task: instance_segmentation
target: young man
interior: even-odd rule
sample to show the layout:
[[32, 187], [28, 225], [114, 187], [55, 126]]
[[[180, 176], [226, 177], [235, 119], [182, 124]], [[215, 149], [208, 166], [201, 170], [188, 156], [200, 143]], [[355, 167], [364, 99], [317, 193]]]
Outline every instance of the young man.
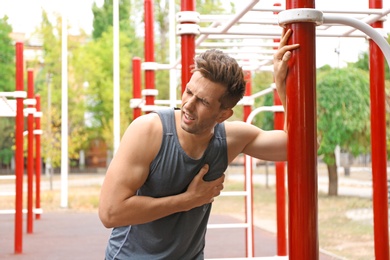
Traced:
[[[106, 259], [204, 259], [205, 236], [211, 205], [214, 199], [223, 190], [224, 173], [229, 163], [241, 152], [263, 160], [280, 161], [287, 160], [286, 150], [287, 133], [281, 130], [265, 131], [244, 122], [225, 122], [233, 113], [232, 109], [243, 96], [245, 91], [245, 84], [243, 71], [234, 59], [216, 50], [210, 50], [195, 58], [195, 69], [182, 97], [182, 105], [180, 110], [166, 109], [142, 116], [133, 121], [124, 134], [120, 146], [109, 167], [101, 191], [99, 210], [100, 219], [106, 228], [113, 228], [106, 251]], [[291, 50], [298, 48], [298, 45], [285, 45], [292, 32], [288, 30], [282, 37], [279, 50], [274, 54], [275, 82], [284, 107], [285, 107], [285, 82]]]

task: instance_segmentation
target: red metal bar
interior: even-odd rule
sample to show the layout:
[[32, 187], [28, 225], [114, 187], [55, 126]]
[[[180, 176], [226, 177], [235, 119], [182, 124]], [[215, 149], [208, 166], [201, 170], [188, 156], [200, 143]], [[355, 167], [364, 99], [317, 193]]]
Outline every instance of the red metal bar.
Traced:
[[[192, 34], [182, 34], [181, 37], [181, 55], [182, 63], [181, 76], [181, 80], [182, 84], [181, 93], [183, 93], [186, 87], [186, 85], [189, 81], [192, 75], [191, 70], [192, 65], [193, 67], [195, 52], [195, 41], [196, 35]], [[181, 11], [195, 11], [195, 0], [181, 0]], [[187, 23], [186, 21], [182, 24]]]
[[[245, 96], [247, 97], [251, 96], [252, 90], [252, 81], [251, 72], [249, 71], [245, 71], [245, 82], [246, 80]], [[252, 108], [250, 104], [244, 104], [243, 106], [244, 117], [243, 119], [245, 123], [250, 114], [252, 110]]]
[[[246, 80], [245, 96], [247, 97], [251, 96], [252, 88], [252, 81], [251, 72], [249, 71], [245, 71], [245, 82]], [[244, 104], [243, 107], [244, 116], [243, 117], [244, 122], [246, 122], [252, 110], [252, 108], [250, 104]], [[253, 256], [255, 255], [254, 248], [254, 232], [252, 232], [252, 252], [246, 252], [246, 257], [250, 256], [249, 255]], [[251, 194], [252, 194], [251, 198], [251, 202], [250, 204], [252, 208], [250, 212], [252, 213], [251, 219], [253, 219], [253, 187], [250, 193]], [[244, 156], [244, 173], [246, 177], [247, 168], [247, 158], [248, 157]], [[252, 179], [248, 181], [245, 177], [244, 182], [244, 187], [247, 187], [247, 182], [250, 181], [251, 183], [251, 188], [253, 185]], [[248, 222], [247, 213], [248, 210], [246, 206], [245, 209], [245, 220], [246, 224]], [[250, 170], [251, 176], [253, 175], [253, 169], [251, 166], [249, 170]], [[246, 195], [245, 200], [245, 205], [247, 205], [247, 202], [248, 198]], [[248, 231], [246, 228], [245, 233], [246, 231], [246, 236], [244, 237], [248, 238]], [[249, 166], [250, 164], [252, 167], [252, 159], [251, 157]], [[248, 245], [248, 241], [246, 238], [246, 245]], [[254, 226], [252, 223], [252, 229], [253, 230], [254, 230]], [[245, 247], [248, 248], [248, 246]]]
[[[286, 201], [285, 178], [285, 162], [275, 162], [276, 180], [276, 201], [277, 223], [277, 256], [287, 256], [287, 245], [286, 222]], [[279, 130], [284, 130], [284, 112], [274, 112], [274, 129]], [[274, 105], [283, 105], [276, 90], [274, 90]], [[281, 39], [274, 39], [274, 43], [279, 43]], [[281, 6], [281, 3], [275, 3], [274, 6]]]
[[[319, 260], [318, 228], [317, 219], [318, 210], [317, 183], [316, 107], [316, 93], [315, 89], [316, 83], [315, 40], [315, 23], [300, 22], [286, 26], [294, 31], [288, 43], [300, 43], [300, 49], [294, 52], [290, 61], [290, 67], [289, 74], [287, 78], [287, 110], [288, 146], [288, 171], [289, 217], [289, 260], [300, 260], [304, 259]], [[297, 1], [288, 1], [287, 5], [287, 9], [298, 8], [314, 8], [314, 0], [299, 0]]]
[[[386, 121], [385, 98], [385, 75], [384, 56], [380, 49], [371, 39], [369, 43], [370, 57], [369, 56], [370, 67], [370, 77], [371, 123], [372, 168], [373, 190], [373, 211], [374, 233], [375, 255], [375, 259], [380, 260], [386, 260], [390, 259], [389, 252], [388, 200], [387, 179], [387, 162], [386, 139]], [[382, 0], [369, 0], [369, 7], [382, 9]], [[375, 28], [383, 28], [383, 22], [379, 21], [371, 25]]]
[[[155, 62], [154, 51], [154, 11], [153, 0], [144, 0], [145, 18], [145, 62]], [[147, 69], [145, 72], [145, 89], [155, 89], [155, 71]], [[154, 105], [154, 95], [147, 94], [145, 98], [146, 105]]]
[[[35, 166], [36, 190], [35, 205], [36, 209], [41, 209], [40, 200], [40, 191], [41, 169], [41, 136], [40, 132], [35, 133]], [[41, 113], [40, 95], [36, 93], [35, 97], [36, 101], [36, 111], [38, 115], [35, 118], [35, 131], [41, 131], [41, 117], [39, 113]], [[42, 214], [38, 213], [36, 214], [35, 215], [36, 219], [40, 219]]]
[[[15, 188], [16, 192], [15, 197], [15, 225], [14, 250], [15, 254], [20, 254], [23, 250], [23, 182], [24, 163], [23, 150], [23, 133], [24, 129], [23, 98], [17, 96], [16, 100], [17, 106], [16, 116], [15, 139], [15, 176], [16, 174]], [[24, 65], [23, 58], [23, 43], [17, 41], [16, 46], [16, 91], [24, 91], [23, 66]]]
[[[133, 60], [133, 98], [136, 99], [141, 99], [141, 59], [138, 57], [134, 57]], [[141, 116], [141, 108], [139, 107], [135, 107], [133, 111], [133, 120], [140, 116]]]
[[[277, 256], [287, 256], [287, 245], [286, 222], [286, 201], [285, 178], [285, 162], [275, 162], [276, 180], [276, 200], [277, 206], [276, 204], [277, 220]], [[275, 114], [275, 120], [277, 120], [276, 117], [277, 117]]]
[[[34, 171], [34, 136], [33, 132], [34, 128], [34, 115], [31, 109], [35, 106], [30, 104], [28, 106], [28, 116], [27, 120], [28, 128], [28, 146], [27, 151], [28, 149], [27, 160], [27, 178], [28, 176], [27, 184], [28, 182], [27, 189], [27, 233], [33, 233], [33, 179]], [[28, 84], [27, 88], [28, 90], [27, 95], [28, 101], [34, 98], [33, 72], [32, 68], [27, 70]]]
[[[277, 203], [276, 207], [277, 217], [277, 256], [287, 256], [287, 245], [286, 222], [286, 202], [285, 179], [285, 162], [275, 162], [276, 180], [276, 199]], [[284, 112], [274, 112], [274, 129], [279, 130], [284, 130]], [[276, 90], [274, 92], [274, 105], [282, 105], [278, 94]]]

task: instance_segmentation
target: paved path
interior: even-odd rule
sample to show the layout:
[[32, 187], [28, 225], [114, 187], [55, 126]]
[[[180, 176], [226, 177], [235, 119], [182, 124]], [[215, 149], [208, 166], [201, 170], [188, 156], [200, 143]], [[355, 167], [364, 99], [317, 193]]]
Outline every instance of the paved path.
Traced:
[[[9, 215], [0, 215], [0, 259], [13, 260], [89, 260], [104, 259], [104, 252], [110, 230], [104, 228], [100, 222], [96, 213], [90, 213], [74, 212], [65, 210], [61, 212], [44, 213], [41, 220], [34, 221], [34, 234], [29, 234], [23, 233], [23, 254], [14, 254], [13, 216]], [[224, 258], [244, 258], [246, 250], [245, 247], [245, 233], [244, 229], [209, 229], [207, 233], [206, 242], [205, 255], [207, 259]], [[255, 228], [255, 256], [275, 256], [276, 252], [276, 239], [274, 234], [259, 228]], [[238, 220], [226, 215], [212, 215], [209, 223], [233, 223], [238, 222]], [[336, 259], [321, 253], [320, 260], [329, 260]]]

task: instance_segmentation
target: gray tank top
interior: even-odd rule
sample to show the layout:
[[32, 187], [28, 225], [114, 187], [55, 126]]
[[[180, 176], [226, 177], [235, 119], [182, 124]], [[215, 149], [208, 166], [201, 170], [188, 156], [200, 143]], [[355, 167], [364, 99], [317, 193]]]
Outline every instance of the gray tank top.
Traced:
[[[205, 234], [211, 207], [211, 203], [185, 212], [179, 212], [151, 222], [138, 225], [113, 228], [106, 251], [106, 259], [140, 259], [155, 260], [159, 259], [176, 260], [199, 260], [204, 259]], [[209, 181], [220, 177], [225, 171], [228, 165], [226, 137], [224, 124], [217, 124], [214, 130], [214, 135], [201, 159], [192, 159], [186, 154], [180, 145], [177, 135], [175, 126], [174, 109], [170, 108], [157, 111], [161, 119], [163, 127], [163, 138], [160, 150], [151, 164], [149, 175], [145, 183], [138, 191], [138, 195], [157, 197], [169, 196], [183, 193], [204, 164], [209, 164], [210, 168], [204, 179]]]

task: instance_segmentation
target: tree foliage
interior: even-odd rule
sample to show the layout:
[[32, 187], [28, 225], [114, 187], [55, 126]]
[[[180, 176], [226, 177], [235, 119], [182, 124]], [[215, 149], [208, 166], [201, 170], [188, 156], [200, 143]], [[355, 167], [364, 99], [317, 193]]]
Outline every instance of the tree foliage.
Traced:
[[[113, 26], [113, 0], [104, 0], [103, 6], [99, 7], [96, 3], [96, 1], [93, 5], [92, 10], [94, 16], [93, 23], [93, 29], [92, 36], [94, 40], [98, 39], [102, 36], [105, 31], [106, 33], [108, 29]], [[130, 0], [119, 0], [119, 12], [120, 30], [124, 32], [130, 32], [130, 21], [129, 23], [130, 15]]]
[[[42, 123], [42, 129], [44, 129], [42, 139], [47, 141], [42, 143], [42, 155], [46, 160], [49, 159], [52, 166], [56, 167], [60, 166], [61, 160], [61, 77], [61, 42], [59, 36], [61, 33], [60, 25], [54, 26], [50, 20], [47, 12], [43, 10], [42, 13], [42, 21], [39, 28], [37, 28], [37, 34], [41, 35], [43, 42], [43, 65], [40, 69], [35, 81], [37, 87], [37, 91], [41, 94], [41, 105], [43, 114]], [[55, 22], [61, 24], [60, 18], [57, 14]]]
[[[113, 44], [112, 28], [104, 32], [100, 38], [94, 41], [89, 42], [75, 53], [72, 63], [75, 69], [75, 76], [79, 84], [87, 83], [84, 90], [85, 96], [84, 95], [87, 115], [86, 120], [89, 136], [89, 140], [99, 137], [103, 137], [108, 146], [112, 148], [113, 139], [112, 138], [113, 126], [112, 122], [113, 114], [113, 52], [112, 48]], [[131, 61], [131, 54], [127, 46], [136, 43], [131, 39], [121, 32], [120, 35], [120, 52], [122, 57], [130, 57], [120, 59], [120, 90], [121, 104], [120, 106], [121, 130], [124, 131], [131, 120], [131, 112], [129, 106], [129, 101], [132, 96], [131, 88], [132, 84], [130, 75]]]
[[[385, 59], [385, 80], [386, 102], [386, 125], [387, 133], [386, 131], [387, 137], [387, 155], [389, 159], [390, 157], [390, 105], [390, 74], [389, 65], [387, 61]], [[349, 65], [366, 71], [369, 72], [369, 53], [367, 52], [362, 52], [364, 53], [360, 53], [359, 58], [357, 62], [353, 64]], [[390, 35], [389, 33], [387, 40], [390, 45]]]
[[223, 1], [219, 0], [196, 0], [196, 10], [201, 13], [204, 14], [220, 14], [225, 12], [225, 10], [222, 4], [223, 4]]
[[14, 118], [1, 118], [0, 131], [0, 166], [3, 165], [9, 168], [11, 163], [12, 158], [14, 153], [14, 148], [15, 140], [14, 136], [15, 128], [15, 122]]
[[[87, 81], [89, 86], [86, 90], [86, 96], [90, 139], [98, 136], [102, 137], [110, 149], [112, 149], [113, 115], [113, 63], [112, 59], [113, 55], [113, 0], [105, 0], [103, 6], [99, 8], [95, 3], [93, 7], [94, 18], [93, 40], [83, 47], [75, 58], [75, 65], [78, 69], [80, 77]], [[137, 9], [142, 7], [136, 4], [131, 5], [134, 1], [126, 1], [120, 0], [119, 5], [120, 35], [120, 91], [121, 103], [120, 107], [121, 129], [121, 135], [132, 119], [129, 101], [132, 96], [132, 59], [137, 56], [142, 58], [143, 54], [141, 38], [137, 36], [136, 26], [138, 14], [143, 12]]]
[[[259, 92], [270, 87], [273, 82], [273, 74], [270, 72], [259, 72], [255, 74], [252, 86], [253, 90], [253, 93]], [[253, 123], [259, 127], [265, 130], [270, 130], [274, 129], [274, 113], [270, 112], [265, 112], [260, 114], [255, 118]], [[269, 93], [261, 97], [257, 100], [255, 100], [255, 107], [266, 106], [270, 106], [274, 105], [274, 98], [273, 93]]]
[[[359, 56], [358, 60], [356, 63], [350, 64], [350, 66], [355, 67], [361, 69], [365, 71], [369, 71], [369, 56], [368, 52], [362, 52], [364, 53], [360, 53]], [[385, 74], [386, 80], [390, 80], [390, 74], [389, 67], [387, 62], [385, 62]]]
[[370, 127], [369, 126], [369, 116], [370, 112], [369, 99], [369, 85], [367, 73], [361, 70], [353, 68], [345, 68], [341, 69], [333, 69], [319, 73], [317, 87], [317, 105], [318, 119], [317, 121], [318, 135], [320, 142], [319, 154], [324, 156], [324, 161], [328, 164], [334, 164], [332, 156], [337, 145], [338, 145], [344, 150], [350, 152], [354, 155], [368, 152]]
[[320, 143], [318, 154], [323, 156], [323, 160], [327, 165], [328, 170], [329, 186], [328, 195], [334, 196], [338, 194], [338, 178], [335, 151], [336, 146], [340, 146], [341, 150], [356, 155], [368, 152], [370, 132], [369, 121], [369, 115], [370, 111], [369, 102], [369, 89], [368, 76], [366, 72], [355, 68], [331, 69], [327, 67], [319, 71], [317, 82], [317, 112], [318, 116], [317, 121], [318, 139]]
[[0, 91], [15, 91], [15, 67], [14, 62], [15, 52], [15, 48], [13, 45], [12, 40], [9, 35], [12, 31], [12, 26], [8, 22], [8, 17], [4, 15], [4, 17], [0, 19]]
[[[62, 84], [62, 76], [61, 72], [62, 60], [61, 45], [62, 37], [62, 19], [58, 14], [54, 14], [54, 21], [50, 20], [47, 12], [43, 10], [42, 15], [42, 21], [40, 26], [37, 30], [37, 34], [41, 35], [43, 42], [43, 61], [37, 62], [36, 66], [41, 66], [36, 78], [37, 91], [41, 94], [42, 99], [42, 109], [44, 116], [42, 119], [43, 139], [47, 141], [42, 143], [42, 154], [45, 159], [49, 159], [53, 167], [60, 167], [61, 159], [61, 125]], [[85, 109], [82, 86], [74, 81], [74, 71], [69, 61], [68, 66], [68, 124], [67, 124], [69, 136], [68, 145], [69, 158], [75, 160], [79, 159], [79, 152], [85, 145], [87, 139], [84, 124], [84, 115]], [[68, 37], [68, 57], [73, 57], [73, 54], [79, 47], [80, 38], [84, 38], [85, 34], [78, 37]]]
[[[8, 22], [8, 18], [9, 17], [5, 16], [0, 19], [0, 92], [15, 91], [15, 48], [10, 37], [10, 33], [12, 32], [12, 26]], [[0, 165], [2, 164], [9, 168], [13, 156], [14, 150], [14, 130], [15, 122], [14, 118], [1, 118], [0, 129]]]

